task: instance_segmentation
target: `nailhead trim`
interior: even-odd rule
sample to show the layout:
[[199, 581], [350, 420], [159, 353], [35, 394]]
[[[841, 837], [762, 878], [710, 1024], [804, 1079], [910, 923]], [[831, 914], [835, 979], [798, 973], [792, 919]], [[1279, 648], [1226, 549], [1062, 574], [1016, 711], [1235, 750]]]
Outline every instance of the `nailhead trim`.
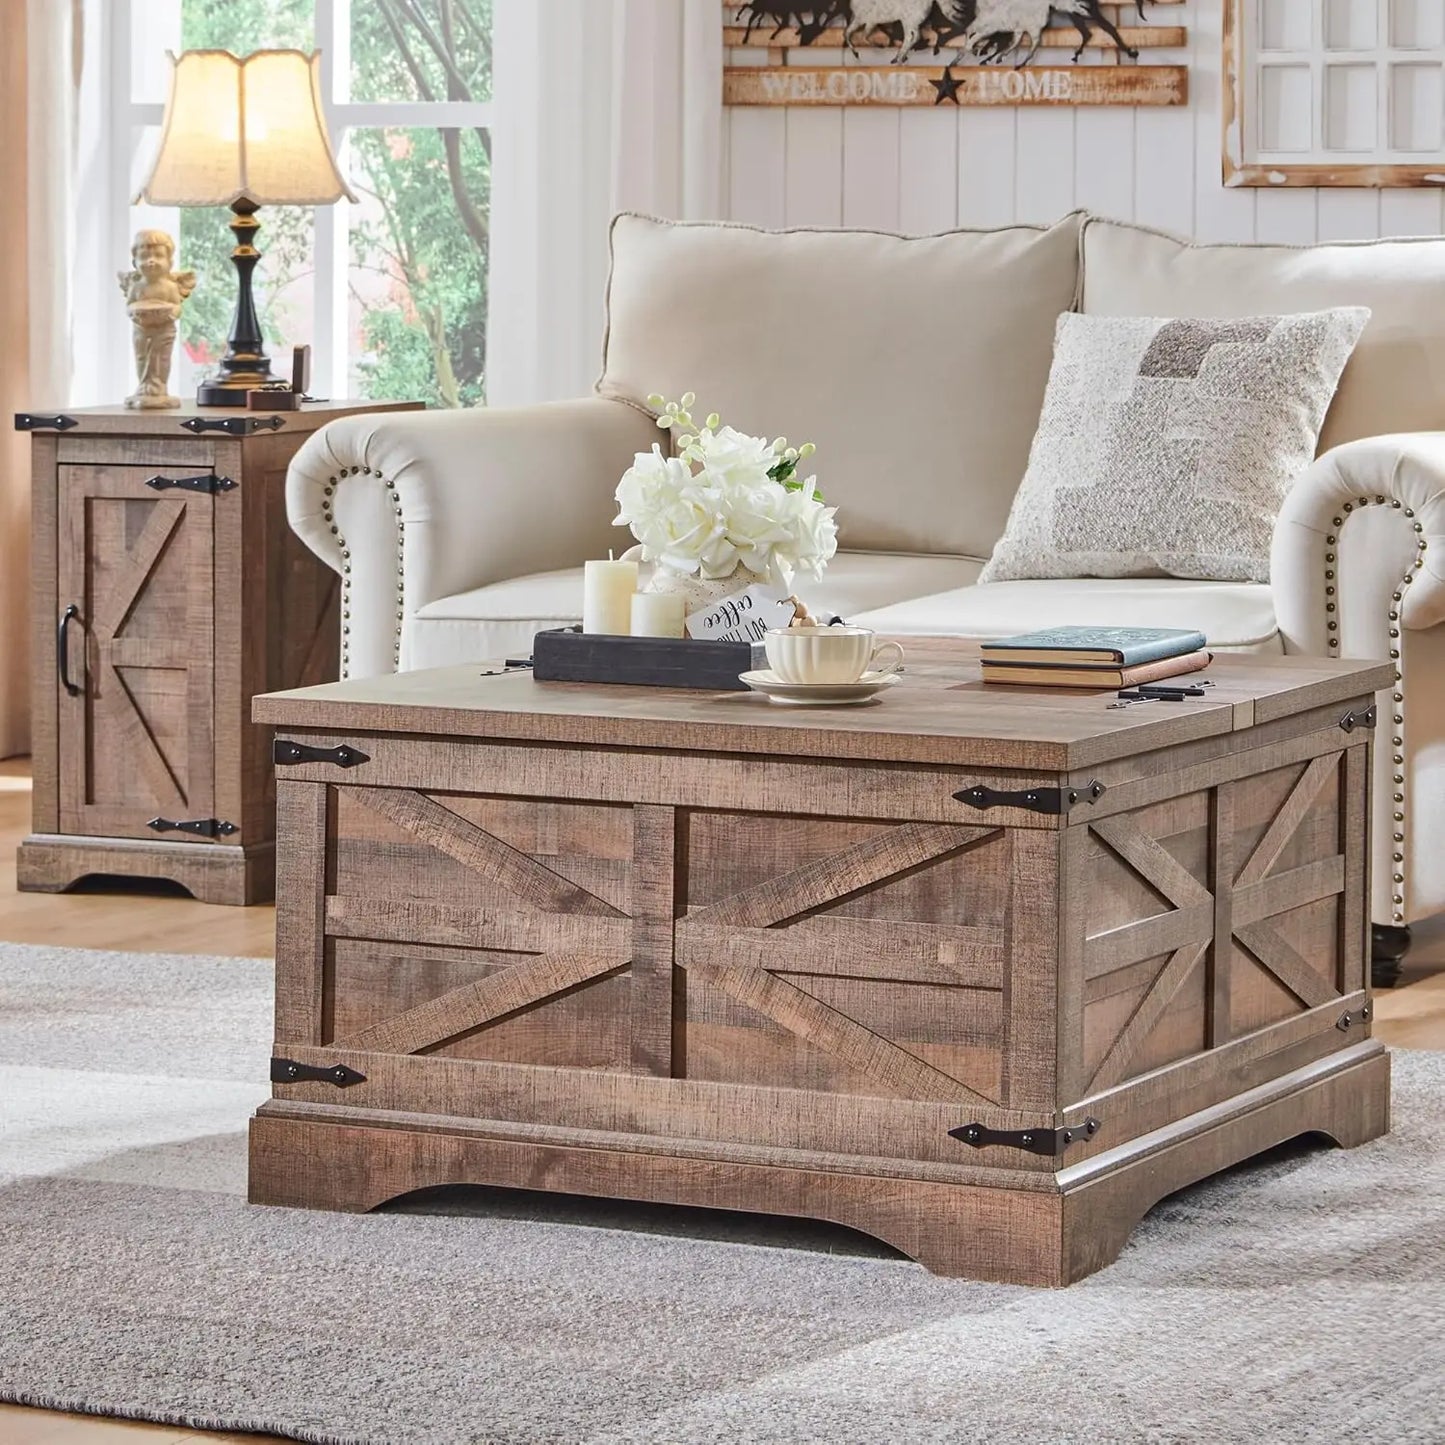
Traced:
[[[1391, 598], [1388, 637], [1397, 643], [1400, 636], [1400, 606], [1404, 595], [1403, 588], [1413, 583], [1415, 572], [1423, 569], [1426, 546], [1423, 524], [1416, 519], [1413, 509], [1404, 507], [1400, 499], [1388, 499], [1388, 505], [1410, 520], [1416, 537], [1414, 558]], [[1403, 766], [1404, 726], [1403, 674], [1399, 665], [1402, 649], [1397, 645], [1388, 650], [1388, 657], [1397, 664], [1395, 671], [1396, 690], [1391, 695], [1397, 711], [1393, 712], [1392, 761], [1397, 768]], [[1356, 508], [1387, 504], [1386, 497], [1377, 496], [1344, 503], [1330, 523], [1337, 531], [1326, 535], [1326, 547], [1335, 548], [1339, 530]], [[1404, 858], [1405, 828], [1404, 793], [1396, 790], [1391, 797], [1395, 805], [1393, 842], [1400, 847], [1392, 854], [1392, 862], [1402, 865]], [[1404, 923], [1403, 870], [1392, 873], [1392, 920], [1397, 926]], [[1333, 656], [1338, 656], [1339, 641], [1336, 603], [1325, 603], [1328, 648]], [[1326, 584], [1335, 582], [1336, 553], [1328, 550], [1324, 555]], [[1404, 784], [1403, 772], [1393, 772], [1392, 779], [1397, 788]], [[1325, 595], [1332, 599], [1336, 594], [1336, 587], [1325, 585]]]
[[398, 489], [394, 482], [388, 482], [370, 467], [341, 468], [323, 488], [322, 513], [331, 535], [337, 537], [342, 564], [341, 612], [342, 616], [340, 674], [343, 679], [349, 676], [350, 660], [351, 574], [350, 549], [335, 520], [334, 495], [341, 478], [355, 475], [376, 476], [388, 491], [395, 515], [397, 527], [397, 605], [393, 649], [393, 668], [399, 671], [404, 617], [404, 526]]

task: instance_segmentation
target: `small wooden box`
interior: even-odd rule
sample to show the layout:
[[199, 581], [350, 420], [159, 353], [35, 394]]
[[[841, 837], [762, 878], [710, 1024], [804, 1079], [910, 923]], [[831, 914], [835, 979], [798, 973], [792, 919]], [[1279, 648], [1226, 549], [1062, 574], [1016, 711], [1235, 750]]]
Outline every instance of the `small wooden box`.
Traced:
[[554, 684], [460, 668], [349, 682], [257, 699], [256, 714], [289, 741], [277, 786], [279, 854], [275, 1096], [252, 1121], [250, 1198], [258, 1202], [363, 1210], [426, 1184], [472, 1182], [824, 1217], [878, 1235], [942, 1273], [1042, 1284], [1065, 1284], [1112, 1260], [1145, 1210], [1167, 1193], [1292, 1136], [1316, 1130], [1355, 1145], [1387, 1128], [1388, 1056], [1370, 1036], [1365, 872], [1372, 693], [1392, 675], [1387, 664], [1221, 657], [1205, 700], [1112, 709], [1113, 693], [1066, 695], [983, 685], [973, 650], [911, 639], [908, 676], [877, 706], [794, 712], [752, 697]]

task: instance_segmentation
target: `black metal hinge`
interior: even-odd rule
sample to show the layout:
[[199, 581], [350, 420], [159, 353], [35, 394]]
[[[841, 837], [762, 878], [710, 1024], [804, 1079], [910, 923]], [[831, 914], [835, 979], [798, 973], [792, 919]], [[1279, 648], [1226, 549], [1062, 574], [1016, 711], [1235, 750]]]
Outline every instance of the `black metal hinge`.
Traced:
[[320, 1082], [329, 1083], [342, 1088], [365, 1081], [365, 1075], [342, 1064], [323, 1066], [310, 1065], [283, 1058], [273, 1057], [270, 1062], [270, 1081], [275, 1083]]
[[1352, 710], [1345, 713], [1339, 721], [1340, 728], [1348, 733], [1359, 727], [1374, 728], [1377, 724], [1377, 706], [1372, 703], [1366, 708], [1358, 712]]
[[1002, 806], [1016, 807], [1042, 814], [1056, 815], [1063, 814], [1079, 802], [1095, 803], [1105, 791], [1105, 785], [1097, 781], [1092, 781], [1082, 789], [1050, 787], [1013, 791], [1001, 791], [978, 785], [953, 793], [954, 798], [981, 810]]
[[197, 819], [180, 821], [167, 819], [163, 817], [155, 817], [147, 822], [146, 826], [157, 832], [179, 831], [199, 836], [211, 838], [230, 835], [238, 831], [238, 826], [231, 822], [214, 818]]
[[1092, 1137], [1102, 1125], [1098, 1119], [1091, 1116], [1078, 1125], [1048, 1129], [1011, 1130], [993, 1130], [979, 1123], [972, 1123], [948, 1131], [949, 1135], [976, 1148], [997, 1145], [1021, 1149], [1045, 1157], [1059, 1157], [1072, 1143]]
[[31, 431], [41, 429], [50, 429], [62, 431], [79, 426], [77, 418], [63, 414], [41, 414], [19, 413], [14, 416], [15, 429], [21, 431]]
[[173, 478], [159, 475], [152, 476], [145, 481], [145, 485], [157, 491], [172, 489], [183, 489], [203, 493], [214, 494], [234, 489], [238, 484], [230, 477], [217, 475], [213, 472], [209, 474]]
[[328, 748], [299, 743], [292, 740], [276, 738], [273, 747], [273, 759], [276, 764], [289, 765], [310, 762], [332, 763], [344, 768], [354, 767], [369, 760], [369, 756], [348, 744], [343, 744]]
[[1372, 1016], [1372, 1008], [1368, 1003], [1356, 1010], [1344, 1012], [1336, 1022], [1336, 1028], [1343, 1032], [1348, 1032], [1356, 1023], [1368, 1023]]
[[263, 429], [276, 430], [284, 426], [284, 419], [278, 415], [261, 417], [243, 416], [220, 418], [193, 416], [181, 421], [180, 426], [196, 434], [208, 431], [220, 431], [232, 436], [246, 436]]

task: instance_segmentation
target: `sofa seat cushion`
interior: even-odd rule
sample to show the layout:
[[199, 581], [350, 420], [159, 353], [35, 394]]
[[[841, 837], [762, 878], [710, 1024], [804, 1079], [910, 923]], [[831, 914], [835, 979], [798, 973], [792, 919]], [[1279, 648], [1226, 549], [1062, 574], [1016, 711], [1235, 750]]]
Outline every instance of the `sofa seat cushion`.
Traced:
[[849, 620], [889, 635], [953, 635], [992, 639], [1063, 624], [1091, 626], [1151, 626], [1202, 630], [1212, 648], [1243, 652], [1282, 653], [1284, 649], [1277, 628], [1269, 585], [1151, 578], [1009, 581], [963, 587], [878, 608]]
[[[582, 568], [526, 575], [437, 600], [419, 609], [404, 625], [402, 668], [409, 670], [476, 660], [529, 655], [536, 631], [576, 624], [581, 618]], [[822, 583], [798, 579], [797, 592], [816, 612], [848, 617], [902, 600], [973, 583], [982, 567], [981, 559], [857, 552], [840, 552], [833, 560]]]

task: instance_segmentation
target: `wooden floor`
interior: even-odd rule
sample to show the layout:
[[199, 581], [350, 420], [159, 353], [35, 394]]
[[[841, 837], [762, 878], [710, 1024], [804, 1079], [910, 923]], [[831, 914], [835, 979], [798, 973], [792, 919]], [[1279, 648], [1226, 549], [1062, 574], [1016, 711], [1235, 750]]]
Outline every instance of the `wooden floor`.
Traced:
[[[272, 956], [275, 912], [269, 907], [231, 908], [203, 905], [182, 894], [143, 889], [51, 895], [16, 893], [15, 847], [28, 828], [30, 799], [28, 763], [24, 759], [0, 762], [0, 941], [118, 950]], [[1415, 929], [1416, 936], [1400, 987], [1376, 996], [1376, 1034], [1392, 1046], [1445, 1050], [1445, 920], [1443, 916]], [[229, 1441], [263, 1445], [274, 1437], [227, 1435], [66, 1414], [0, 1404], [0, 1440], [6, 1445], [118, 1445], [126, 1441], [156, 1445], [182, 1440]]]

